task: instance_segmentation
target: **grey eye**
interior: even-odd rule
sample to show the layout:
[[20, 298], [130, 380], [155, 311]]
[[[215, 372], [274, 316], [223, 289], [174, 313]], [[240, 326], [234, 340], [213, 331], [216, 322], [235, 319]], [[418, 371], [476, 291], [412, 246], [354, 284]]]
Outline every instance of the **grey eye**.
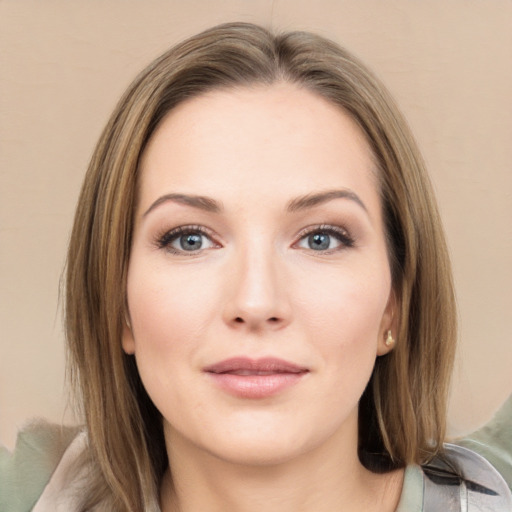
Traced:
[[300, 248], [312, 250], [318, 252], [326, 251], [340, 248], [344, 245], [350, 245], [348, 238], [343, 234], [337, 232], [332, 229], [320, 229], [311, 232], [302, 237], [298, 244]]
[[303, 231], [303, 235], [295, 246], [304, 249], [321, 253], [329, 254], [349, 248], [354, 246], [355, 240], [345, 228], [334, 225], [323, 225], [315, 228], [313, 227]]
[[317, 250], [325, 250], [329, 248], [331, 241], [331, 236], [325, 233], [316, 233], [308, 236], [307, 239], [308, 245], [310, 249]]
[[180, 255], [187, 255], [192, 256], [201, 254], [206, 250], [221, 247], [215, 241], [209, 230], [201, 226], [180, 226], [163, 234], [156, 240], [157, 246], [161, 249], [165, 250], [172, 254]]
[[171, 245], [175, 246], [176, 243], [179, 247], [175, 248], [187, 251], [194, 251], [202, 248], [203, 242], [203, 235], [199, 234], [192, 233], [183, 235], [176, 239], [176, 241]]

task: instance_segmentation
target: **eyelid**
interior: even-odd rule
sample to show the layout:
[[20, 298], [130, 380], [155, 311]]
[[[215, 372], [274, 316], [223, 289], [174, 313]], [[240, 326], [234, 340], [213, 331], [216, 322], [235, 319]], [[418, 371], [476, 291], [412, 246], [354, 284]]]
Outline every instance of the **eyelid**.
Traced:
[[[218, 236], [210, 229], [202, 225], [191, 225], [178, 226], [174, 228], [162, 230], [155, 235], [155, 244], [157, 248], [166, 250], [175, 255], [181, 255], [189, 257], [197, 256], [210, 249], [223, 247], [218, 240]], [[323, 233], [335, 236], [341, 245], [335, 248], [314, 252], [325, 255], [338, 252], [354, 245], [355, 241], [347, 229], [338, 225], [328, 224], [315, 224], [301, 229], [295, 236], [296, 241], [291, 246], [295, 247], [306, 237], [317, 232]], [[171, 247], [171, 243], [181, 236], [190, 233], [198, 233], [208, 238], [214, 247], [205, 248], [201, 248], [196, 251], [188, 251], [176, 249]]]
[[166, 250], [175, 255], [183, 255], [189, 257], [196, 256], [207, 250], [212, 249], [210, 248], [199, 249], [196, 251], [187, 251], [174, 249], [170, 245], [175, 239], [182, 235], [190, 233], [198, 233], [208, 238], [214, 246], [215, 249], [222, 246], [217, 240], [217, 238], [213, 232], [204, 226], [198, 225], [182, 225], [174, 228], [163, 230], [156, 235], [155, 240], [155, 245], [160, 249]]
[[307, 236], [317, 232], [321, 232], [329, 234], [335, 234], [342, 245], [340, 247], [323, 251], [316, 251], [319, 255], [324, 254], [324, 255], [340, 251], [349, 247], [353, 247], [355, 242], [354, 238], [347, 229], [340, 226], [329, 224], [321, 224], [317, 225], [308, 226], [300, 230], [296, 236], [297, 240], [293, 245], [295, 246]]

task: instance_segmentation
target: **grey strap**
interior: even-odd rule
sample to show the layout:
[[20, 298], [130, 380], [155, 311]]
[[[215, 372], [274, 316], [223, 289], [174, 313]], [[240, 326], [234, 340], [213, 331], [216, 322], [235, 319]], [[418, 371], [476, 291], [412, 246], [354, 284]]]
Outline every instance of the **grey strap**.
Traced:
[[512, 512], [512, 495], [505, 481], [493, 466], [481, 456], [470, 450], [456, 445], [446, 444], [444, 454], [423, 467], [424, 477], [424, 495], [423, 512]]

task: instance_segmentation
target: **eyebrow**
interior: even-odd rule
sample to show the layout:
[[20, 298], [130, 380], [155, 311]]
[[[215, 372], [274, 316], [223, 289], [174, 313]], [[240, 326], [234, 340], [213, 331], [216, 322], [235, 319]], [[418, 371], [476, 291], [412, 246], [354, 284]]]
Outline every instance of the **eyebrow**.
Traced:
[[[367, 212], [367, 208], [359, 196], [349, 189], [337, 189], [333, 190], [328, 190], [323, 192], [313, 193], [298, 197], [288, 202], [285, 210], [290, 213], [309, 209], [329, 201], [336, 199], [348, 199], [355, 202]], [[161, 196], [149, 207], [142, 216], [147, 216], [150, 212], [163, 203], [170, 201], [189, 206], [205, 211], [213, 213], [222, 213], [224, 209], [221, 203], [211, 198], [204, 196], [172, 193]]]
[[162, 196], [152, 203], [150, 207], [145, 212], [142, 216], [147, 216], [150, 212], [163, 203], [170, 201], [189, 206], [212, 213], [219, 213], [223, 211], [222, 204], [213, 199], [205, 196], [171, 193]]
[[334, 190], [329, 190], [322, 192], [309, 194], [294, 199], [289, 202], [286, 208], [288, 212], [294, 212], [312, 208], [318, 205], [339, 198], [352, 200], [366, 211], [364, 212], [368, 212], [367, 208], [359, 196], [349, 189], [336, 189]]

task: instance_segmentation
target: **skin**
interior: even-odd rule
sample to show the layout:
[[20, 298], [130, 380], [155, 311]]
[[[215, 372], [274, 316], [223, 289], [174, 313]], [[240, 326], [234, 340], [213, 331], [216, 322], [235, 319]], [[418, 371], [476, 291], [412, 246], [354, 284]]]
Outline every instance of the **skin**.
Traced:
[[[162, 485], [161, 499], [163, 511], [326, 511], [395, 510], [400, 494], [403, 472], [375, 475], [363, 468], [357, 456], [358, 402], [371, 374], [376, 359], [390, 350], [385, 344], [387, 330], [394, 330], [394, 300], [377, 182], [371, 152], [359, 128], [340, 108], [293, 84], [280, 84], [211, 92], [179, 105], [168, 114], [151, 139], [142, 157], [139, 197], [127, 284], [128, 320], [123, 339], [123, 350], [134, 355], [145, 389], [161, 413], [174, 486], [168, 471]], [[297, 383], [267, 398], [238, 398], [218, 387], [203, 368], [234, 356], [281, 358], [308, 370]], [[330, 190], [349, 191], [351, 195], [323, 201], [303, 209], [286, 209], [297, 198]], [[203, 195], [216, 201], [223, 211], [215, 212], [165, 197], [169, 194]], [[202, 246], [186, 252], [187, 238], [167, 233], [180, 226], [191, 226]], [[313, 232], [325, 243], [320, 250], [308, 237]], [[324, 231], [326, 224], [339, 230], [342, 236]], [[196, 233], [200, 225], [208, 234]]]

